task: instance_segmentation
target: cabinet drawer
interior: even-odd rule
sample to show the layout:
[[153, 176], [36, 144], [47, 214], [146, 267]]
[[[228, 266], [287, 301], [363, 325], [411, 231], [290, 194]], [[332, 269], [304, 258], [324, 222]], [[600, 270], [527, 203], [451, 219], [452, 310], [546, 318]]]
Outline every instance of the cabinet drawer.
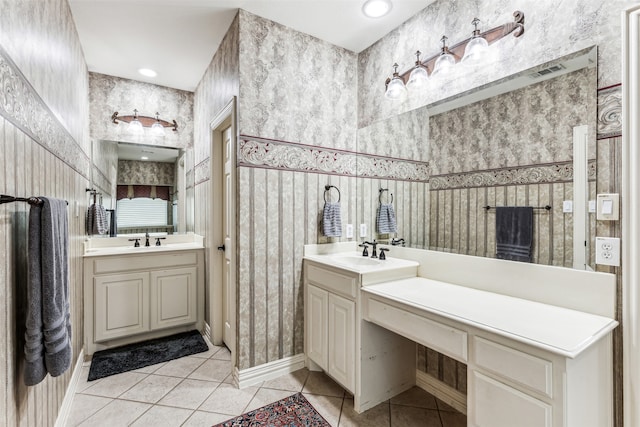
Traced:
[[187, 265], [197, 265], [197, 251], [185, 251], [166, 254], [155, 254], [152, 256], [148, 253], [138, 255], [114, 256], [102, 257], [94, 260], [94, 274], [110, 273], [135, 270], [145, 270]]
[[319, 286], [327, 290], [347, 297], [354, 298], [356, 297], [357, 285], [358, 285], [356, 277], [346, 275], [324, 268], [320, 268], [310, 264], [305, 265], [306, 270], [307, 280], [314, 285]]
[[530, 389], [541, 393], [548, 397], [552, 397], [552, 362], [531, 355], [478, 337], [473, 337], [473, 347], [472, 356], [473, 360], [478, 367], [482, 368]]
[[469, 426], [486, 427], [552, 427], [552, 410], [551, 406], [517, 390], [474, 371], [471, 376], [472, 388], [469, 395], [474, 397], [470, 400]]
[[381, 302], [374, 299], [368, 299], [367, 310], [367, 315], [370, 320], [405, 337], [422, 344], [462, 362], [467, 362], [467, 333], [452, 327], [431, 320]]

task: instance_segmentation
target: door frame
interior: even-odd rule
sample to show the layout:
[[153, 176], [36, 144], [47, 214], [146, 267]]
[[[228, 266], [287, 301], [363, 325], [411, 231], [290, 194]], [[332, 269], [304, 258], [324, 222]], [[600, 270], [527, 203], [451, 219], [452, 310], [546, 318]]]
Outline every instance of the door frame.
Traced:
[[233, 367], [237, 366], [236, 358], [238, 341], [237, 318], [237, 274], [238, 256], [235, 248], [237, 241], [237, 182], [236, 149], [238, 137], [237, 118], [237, 103], [235, 95], [209, 124], [211, 148], [210, 167], [211, 187], [209, 201], [209, 222], [208, 227], [211, 237], [208, 241], [209, 251], [209, 293], [208, 303], [211, 325], [211, 339], [214, 344], [219, 345], [223, 343], [223, 331], [224, 325], [222, 300], [224, 277], [223, 273], [224, 253], [216, 249], [224, 241], [224, 226], [222, 222], [224, 204], [217, 201], [213, 196], [222, 193], [224, 169], [223, 135], [222, 131], [231, 126], [232, 137], [230, 157], [232, 168], [231, 196], [233, 203], [229, 210], [231, 234], [230, 238], [234, 247], [226, 249], [235, 251], [231, 257], [230, 275], [232, 284], [229, 288], [233, 292], [232, 299], [236, 302], [232, 305], [234, 312], [230, 317], [231, 329], [235, 331], [235, 343], [234, 348], [230, 348]]

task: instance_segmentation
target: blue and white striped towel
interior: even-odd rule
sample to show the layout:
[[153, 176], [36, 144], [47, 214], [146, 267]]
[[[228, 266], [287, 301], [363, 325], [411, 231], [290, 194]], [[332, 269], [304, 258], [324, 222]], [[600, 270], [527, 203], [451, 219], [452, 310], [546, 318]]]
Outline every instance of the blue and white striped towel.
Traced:
[[329, 237], [340, 237], [342, 233], [341, 216], [341, 206], [339, 202], [331, 203], [333, 202], [326, 202], [324, 206], [323, 213], [323, 232], [324, 236]]
[[377, 220], [377, 232], [380, 234], [397, 233], [397, 226], [395, 212], [392, 204], [380, 204], [378, 211]]

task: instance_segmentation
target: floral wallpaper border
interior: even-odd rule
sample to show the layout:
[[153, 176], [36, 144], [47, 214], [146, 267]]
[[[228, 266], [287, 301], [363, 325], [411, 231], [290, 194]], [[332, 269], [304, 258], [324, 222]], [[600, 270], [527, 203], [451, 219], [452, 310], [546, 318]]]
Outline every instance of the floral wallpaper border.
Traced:
[[0, 115], [19, 128], [37, 143], [45, 148], [85, 178], [89, 179], [91, 165], [90, 160], [82, 148], [55, 116], [8, 55], [0, 46], [0, 86], [2, 90], [0, 97]]
[[597, 100], [598, 108], [597, 135], [597, 139], [603, 139], [621, 136], [622, 132], [622, 89], [620, 84], [609, 87], [600, 89], [599, 88]]
[[[481, 187], [488, 187], [510, 185], [518, 185], [548, 183], [567, 182], [572, 181], [573, 177], [573, 166], [572, 162], [560, 162], [554, 164], [504, 168], [445, 175], [432, 176], [429, 182], [431, 191], [438, 190]], [[596, 180], [596, 161], [591, 159], [588, 163], [588, 180]]]
[[241, 135], [238, 147], [238, 166], [329, 174], [335, 175], [425, 182], [429, 181], [428, 162], [423, 162], [358, 153], [343, 150], [313, 146], [297, 143]]

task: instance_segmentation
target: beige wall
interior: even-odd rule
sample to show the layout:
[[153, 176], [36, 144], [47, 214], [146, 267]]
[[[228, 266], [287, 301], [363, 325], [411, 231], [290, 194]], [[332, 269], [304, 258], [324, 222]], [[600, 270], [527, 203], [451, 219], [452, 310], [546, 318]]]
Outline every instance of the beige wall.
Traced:
[[[83, 341], [82, 241], [84, 234], [84, 215], [88, 199], [85, 192], [90, 176], [90, 146], [88, 127], [88, 74], [67, 1], [52, 0], [44, 2], [29, 2], [15, 1], [3, 2], [0, 18], [0, 84], [3, 88], [4, 102], [0, 103], [0, 193], [18, 196], [40, 195], [66, 199], [69, 203], [70, 302], [72, 330], [73, 365], [77, 360]], [[72, 373], [72, 368], [58, 378], [47, 377], [40, 385], [26, 388], [23, 384], [23, 347], [26, 288], [26, 224], [29, 208], [25, 202], [0, 205], [0, 300], [3, 304], [0, 319], [0, 425], [37, 427], [54, 424]]]

